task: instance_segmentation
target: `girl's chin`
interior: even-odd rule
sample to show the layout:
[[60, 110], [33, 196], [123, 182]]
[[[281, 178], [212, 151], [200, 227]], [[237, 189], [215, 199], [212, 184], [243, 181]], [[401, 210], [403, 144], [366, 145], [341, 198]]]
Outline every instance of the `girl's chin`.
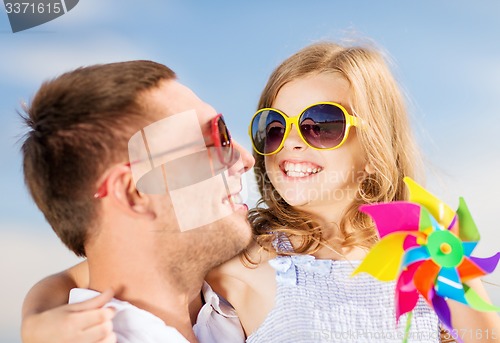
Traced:
[[285, 200], [287, 204], [293, 207], [302, 207], [306, 206], [311, 203], [310, 199], [307, 199], [303, 197], [298, 196], [294, 197], [296, 196], [289, 197], [291, 196], [283, 196], [282, 194], [283, 199]]
[[289, 194], [285, 196], [281, 195], [288, 205], [298, 209], [311, 210], [317, 207], [320, 208], [331, 205], [331, 201], [325, 200], [319, 197], [308, 197], [304, 195], [296, 194]]
[[306, 207], [308, 203], [303, 201], [302, 202], [294, 201], [296, 202], [292, 201], [287, 201], [287, 204], [291, 206], [292, 207], [297, 208], [301, 208]]

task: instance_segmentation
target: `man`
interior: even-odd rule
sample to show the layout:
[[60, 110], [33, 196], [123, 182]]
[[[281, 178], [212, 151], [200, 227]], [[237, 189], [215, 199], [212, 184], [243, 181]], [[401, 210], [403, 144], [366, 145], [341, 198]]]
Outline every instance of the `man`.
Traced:
[[[193, 330], [199, 312], [219, 309], [208, 317], [221, 316], [238, 324], [237, 317], [228, 314], [222, 303], [212, 304], [214, 297], [204, 279], [208, 271], [242, 251], [250, 241], [251, 231], [246, 220], [246, 206], [237, 203], [241, 189], [241, 175], [253, 166], [253, 157], [230, 138], [222, 117], [187, 88], [178, 82], [173, 71], [162, 65], [148, 61], [130, 61], [76, 69], [42, 85], [26, 112], [26, 122], [30, 129], [22, 148], [25, 179], [32, 197], [60, 239], [76, 254], [87, 258], [89, 277], [88, 289], [73, 289], [69, 301], [78, 303], [57, 311], [76, 311], [105, 303], [114, 309], [113, 327], [119, 342], [197, 342], [195, 330], [201, 340], [232, 341], [213, 332], [205, 332], [207, 325], [201, 324]], [[112, 310], [103, 310], [83, 327], [95, 329], [95, 337], [109, 331], [109, 327], [96, 326], [97, 316], [102, 324], [112, 316]], [[24, 308], [23, 341], [32, 341], [37, 332], [30, 332], [29, 311]], [[110, 292], [93, 298], [111, 287], [116, 298], [108, 302]], [[241, 329], [234, 329], [233, 336], [242, 335]], [[55, 281], [50, 279], [42, 281], [46, 286]], [[116, 339], [113, 335], [105, 335], [110, 342]]]

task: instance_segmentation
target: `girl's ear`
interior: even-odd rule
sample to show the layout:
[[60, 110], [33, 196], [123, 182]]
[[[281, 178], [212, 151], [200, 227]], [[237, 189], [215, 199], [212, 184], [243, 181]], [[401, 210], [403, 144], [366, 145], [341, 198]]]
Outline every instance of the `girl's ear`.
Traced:
[[373, 174], [375, 173], [375, 169], [372, 163], [371, 162], [367, 162], [365, 165], [365, 172], [368, 174]]
[[115, 202], [115, 205], [135, 216], [141, 216], [145, 215], [149, 217], [154, 217], [155, 215], [150, 197], [146, 194], [140, 192], [136, 189], [131, 172], [130, 167], [124, 165], [122, 166], [117, 166], [110, 171], [105, 181], [108, 195], [111, 201]]

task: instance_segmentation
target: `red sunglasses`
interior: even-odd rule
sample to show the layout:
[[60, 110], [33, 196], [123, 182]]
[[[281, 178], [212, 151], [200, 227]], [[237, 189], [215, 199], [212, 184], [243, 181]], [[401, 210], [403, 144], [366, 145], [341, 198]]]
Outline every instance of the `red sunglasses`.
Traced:
[[[235, 155], [230, 133], [225, 122], [222, 114], [219, 114], [211, 120], [211, 131], [210, 136], [215, 147], [220, 164], [224, 166], [230, 166], [234, 161]], [[103, 198], [107, 196], [106, 178], [93, 196], [96, 198]], [[125, 165], [129, 167], [134, 163], [138, 162], [140, 161], [134, 161], [132, 162], [127, 162]], [[171, 153], [179, 149], [176, 149], [161, 153]]]

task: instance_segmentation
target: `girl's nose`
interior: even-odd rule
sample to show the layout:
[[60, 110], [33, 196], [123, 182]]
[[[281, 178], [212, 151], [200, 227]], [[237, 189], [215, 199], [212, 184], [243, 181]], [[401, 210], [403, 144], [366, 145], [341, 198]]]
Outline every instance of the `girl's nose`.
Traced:
[[285, 140], [283, 148], [292, 151], [303, 150], [308, 147], [307, 146], [307, 145], [300, 136], [299, 132], [294, 124], [293, 125], [292, 123], [290, 132], [288, 136]]

